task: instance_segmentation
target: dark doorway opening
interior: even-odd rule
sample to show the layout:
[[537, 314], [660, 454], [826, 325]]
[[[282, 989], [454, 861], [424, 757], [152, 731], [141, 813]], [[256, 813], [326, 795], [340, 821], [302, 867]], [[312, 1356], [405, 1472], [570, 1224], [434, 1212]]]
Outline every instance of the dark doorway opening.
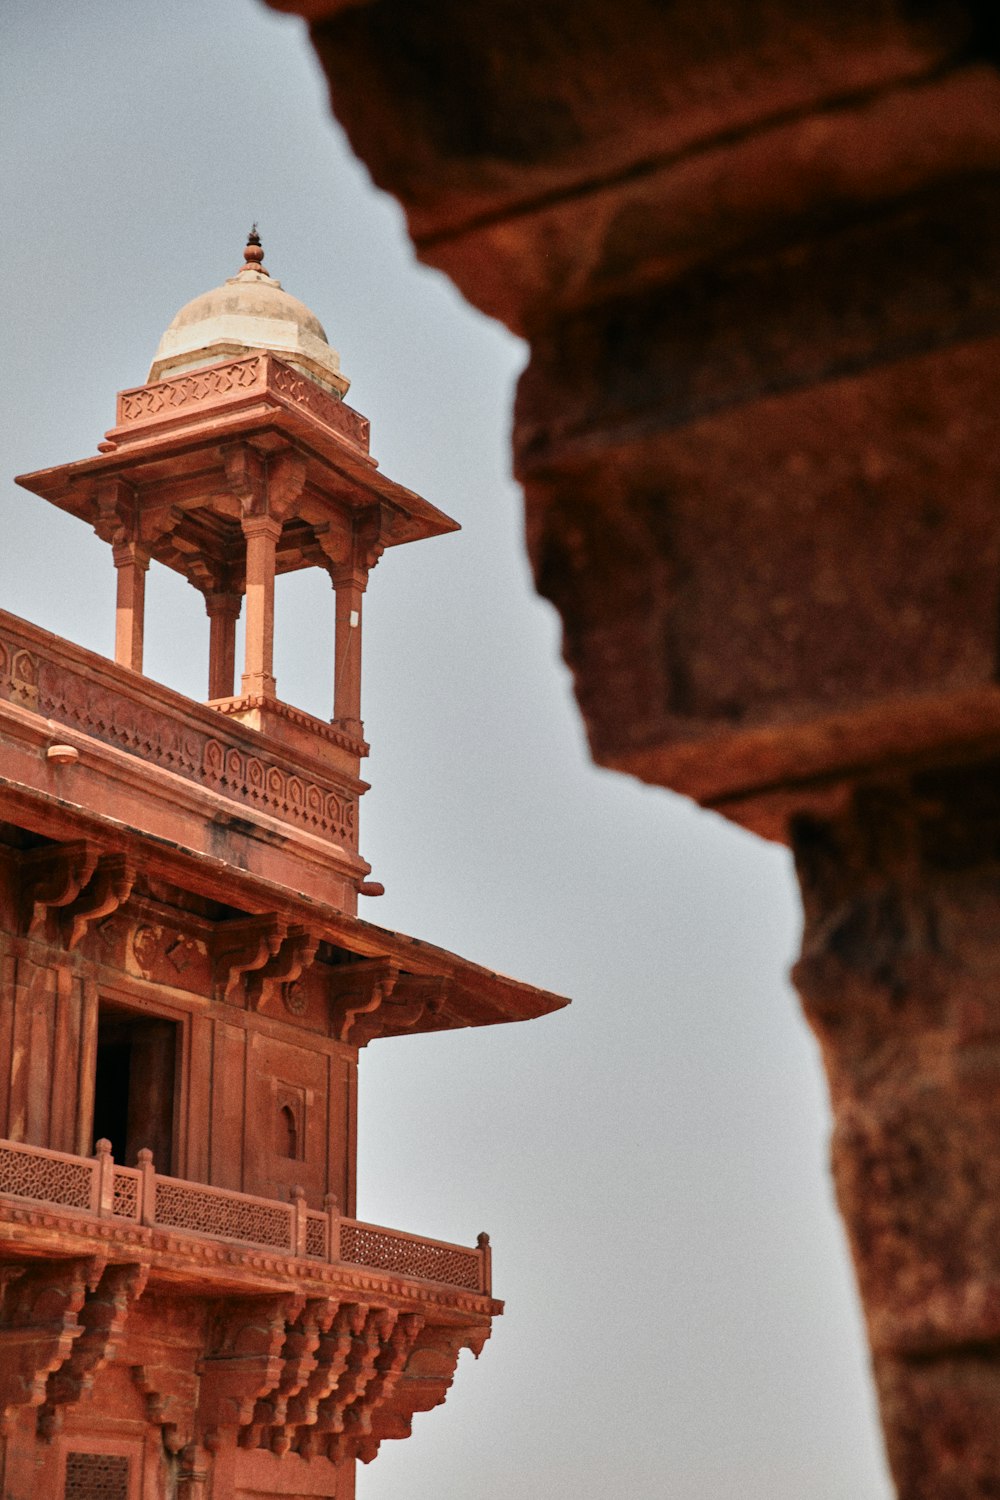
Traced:
[[174, 1172], [173, 1147], [176, 1061], [179, 1036], [178, 1023], [128, 1010], [107, 1001], [99, 1005], [93, 1139], [110, 1139], [115, 1160], [134, 1166], [139, 1149], [148, 1147], [159, 1172]]

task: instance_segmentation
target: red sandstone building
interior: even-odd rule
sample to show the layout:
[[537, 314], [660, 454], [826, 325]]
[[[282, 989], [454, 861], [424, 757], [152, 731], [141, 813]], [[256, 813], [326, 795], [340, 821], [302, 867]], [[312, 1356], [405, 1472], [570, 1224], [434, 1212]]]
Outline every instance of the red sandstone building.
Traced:
[[[353, 1496], [355, 1460], [371, 1461], [383, 1439], [407, 1436], [413, 1415], [443, 1402], [463, 1346], [479, 1354], [495, 1314], [487, 1236], [472, 1248], [433, 1241], [354, 1218], [358, 1051], [377, 1037], [538, 1017], [565, 1002], [358, 918], [358, 894], [376, 894], [358, 847], [359, 764], [366, 752], [360, 715], [361, 609], [369, 572], [385, 547], [443, 534], [455, 523], [380, 472], [369, 454], [367, 421], [342, 401], [348, 384], [316, 318], [265, 272], [255, 235], [238, 275], [183, 308], [163, 338], [146, 385], [119, 393], [116, 424], [94, 457], [22, 477], [19, 483], [90, 525], [111, 545], [117, 574], [116, 661], [109, 661], [4, 613], [0, 615], [0, 1377], [4, 1500]], [[332, 580], [333, 719], [323, 722], [280, 701], [272, 668], [275, 573], [320, 566]], [[151, 559], [179, 571], [205, 597], [209, 639], [208, 703], [197, 703], [142, 676], [144, 580]], [[244, 614], [245, 671], [235, 683], [236, 632]]]

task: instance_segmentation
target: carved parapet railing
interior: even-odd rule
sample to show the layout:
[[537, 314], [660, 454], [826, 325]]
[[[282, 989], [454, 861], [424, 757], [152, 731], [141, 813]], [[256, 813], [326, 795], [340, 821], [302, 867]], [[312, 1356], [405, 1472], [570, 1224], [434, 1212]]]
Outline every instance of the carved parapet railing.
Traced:
[[[351, 743], [322, 721], [314, 720], [315, 758], [273, 740], [219, 712], [56, 637], [6, 613], [0, 611], [0, 699], [67, 726], [230, 799], [245, 809], [260, 812], [355, 853], [357, 849], [357, 803], [362, 785], [354, 774], [363, 746]], [[304, 726], [309, 717], [298, 712], [297, 718]]]
[[426, 1280], [436, 1281], [489, 1295], [488, 1242], [475, 1249], [443, 1242], [421, 1239], [401, 1231], [345, 1219], [340, 1222], [339, 1260]]
[[144, 436], [157, 427], [171, 425], [215, 407], [224, 409], [264, 400], [303, 408], [332, 431], [368, 453], [371, 427], [367, 419], [274, 354], [260, 353], [178, 374], [152, 384], [119, 392], [116, 427], [108, 436], [120, 446], [126, 445], [133, 429], [139, 429]]
[[289, 1203], [180, 1179], [156, 1172], [149, 1152], [141, 1151], [139, 1168], [128, 1168], [115, 1163], [107, 1142], [99, 1142], [97, 1156], [88, 1158], [9, 1141], [0, 1141], [0, 1195], [204, 1237], [263, 1247], [330, 1264], [348, 1264], [486, 1295], [491, 1295], [490, 1248], [485, 1234], [475, 1248], [421, 1238], [401, 1231], [340, 1217], [334, 1203], [324, 1212], [308, 1209], [299, 1189]]

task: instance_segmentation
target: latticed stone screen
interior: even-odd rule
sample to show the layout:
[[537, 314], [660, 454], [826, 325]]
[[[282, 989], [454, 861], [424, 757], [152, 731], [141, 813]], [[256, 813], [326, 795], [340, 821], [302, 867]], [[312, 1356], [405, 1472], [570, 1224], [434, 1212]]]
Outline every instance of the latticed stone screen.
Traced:
[[114, 1177], [113, 1215], [121, 1218], [138, 1219], [139, 1195], [139, 1177], [128, 1169], [115, 1169]]
[[129, 1460], [126, 1456], [95, 1453], [71, 1452], [67, 1455], [64, 1500], [128, 1500], [129, 1486]]
[[155, 1188], [155, 1222], [159, 1224], [279, 1248], [288, 1252], [293, 1249], [291, 1211], [288, 1206], [256, 1199], [222, 1194], [219, 1190], [203, 1189], [171, 1179], [159, 1178]]
[[311, 1258], [326, 1259], [326, 1239], [327, 1223], [326, 1216], [312, 1212], [308, 1212], [306, 1222], [306, 1255]]
[[435, 1245], [358, 1224], [342, 1223], [341, 1228], [340, 1256], [342, 1260], [418, 1278], [436, 1281], [475, 1291], [480, 1290], [480, 1265], [478, 1253], [473, 1250]]
[[1, 1146], [0, 1151], [0, 1193], [22, 1196], [38, 1201], [89, 1210], [92, 1202], [93, 1166], [86, 1162], [68, 1160], [35, 1152], [21, 1152], [11, 1146]]

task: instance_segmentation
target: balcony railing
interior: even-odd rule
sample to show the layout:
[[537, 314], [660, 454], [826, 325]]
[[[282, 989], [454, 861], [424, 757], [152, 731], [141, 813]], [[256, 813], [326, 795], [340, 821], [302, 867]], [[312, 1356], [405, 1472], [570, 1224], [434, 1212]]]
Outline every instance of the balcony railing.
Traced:
[[[359, 750], [335, 728], [286, 705], [276, 705], [285, 714], [307, 725], [316, 747], [308, 758], [234, 721], [224, 712], [195, 701], [0, 610], [0, 698], [75, 729], [232, 800], [353, 852], [357, 847], [356, 809], [359, 785], [354, 776]], [[338, 774], [338, 756], [344, 761]]]
[[334, 1264], [349, 1264], [491, 1295], [490, 1249], [487, 1235], [480, 1235], [477, 1248], [418, 1238], [407, 1233], [342, 1217], [331, 1199], [325, 1212], [309, 1209], [299, 1188], [288, 1203], [175, 1178], [156, 1172], [150, 1151], [140, 1151], [138, 1168], [115, 1164], [108, 1141], [99, 1141], [96, 1157], [87, 1158], [4, 1140], [0, 1144], [0, 1195], [66, 1208], [98, 1216], [272, 1249], [289, 1255]]

